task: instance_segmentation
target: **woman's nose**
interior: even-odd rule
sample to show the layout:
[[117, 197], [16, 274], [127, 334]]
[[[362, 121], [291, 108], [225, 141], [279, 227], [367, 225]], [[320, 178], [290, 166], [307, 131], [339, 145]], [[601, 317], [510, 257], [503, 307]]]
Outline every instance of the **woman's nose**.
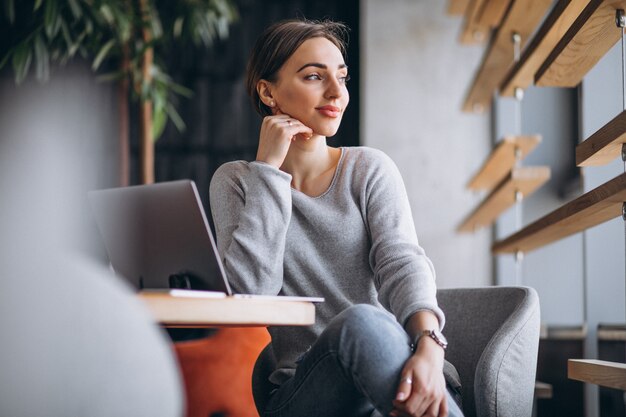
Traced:
[[341, 97], [343, 93], [342, 91], [343, 87], [338, 79], [330, 77], [329, 80], [326, 90], [326, 97], [329, 98], [337, 98]]

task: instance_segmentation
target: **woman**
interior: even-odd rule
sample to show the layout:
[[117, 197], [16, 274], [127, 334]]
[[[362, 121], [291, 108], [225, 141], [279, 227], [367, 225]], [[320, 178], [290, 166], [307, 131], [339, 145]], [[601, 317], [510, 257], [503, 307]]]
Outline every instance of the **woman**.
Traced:
[[336, 133], [350, 98], [347, 89], [348, 69], [344, 62], [346, 26], [332, 22], [284, 21], [269, 27], [258, 40], [248, 63], [247, 89], [263, 119], [255, 162], [234, 161], [221, 166], [212, 178], [210, 196], [219, 249], [228, 276], [236, 291], [244, 293], [324, 296], [326, 301], [317, 307], [316, 324], [310, 327], [281, 327], [269, 328], [278, 367], [269, 379], [276, 387], [265, 410], [261, 410], [262, 416], [368, 416], [372, 415], [423, 416], [462, 415], [447, 391], [443, 373], [445, 338], [439, 333], [445, 318], [437, 304], [434, 269], [418, 243], [404, 185], [395, 164], [382, 152], [366, 148], [332, 148], [325, 141]]

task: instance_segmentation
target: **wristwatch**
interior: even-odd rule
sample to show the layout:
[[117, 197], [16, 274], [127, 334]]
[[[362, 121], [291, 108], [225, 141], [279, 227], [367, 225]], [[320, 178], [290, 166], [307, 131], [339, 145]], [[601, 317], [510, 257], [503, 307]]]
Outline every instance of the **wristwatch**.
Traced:
[[430, 329], [426, 330], [423, 330], [417, 334], [411, 346], [413, 351], [416, 350], [419, 342], [422, 337], [427, 336], [431, 338], [440, 346], [441, 346], [445, 351], [448, 345], [448, 342], [444, 335], [440, 331], [436, 329]]

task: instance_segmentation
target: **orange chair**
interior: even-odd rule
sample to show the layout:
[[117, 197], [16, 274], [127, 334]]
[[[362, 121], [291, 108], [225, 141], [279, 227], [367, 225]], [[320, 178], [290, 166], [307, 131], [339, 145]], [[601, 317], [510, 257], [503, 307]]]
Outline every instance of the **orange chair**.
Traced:
[[184, 382], [186, 393], [186, 417], [259, 417], [253, 399], [251, 383], [254, 364], [261, 351], [269, 343], [270, 338], [266, 328], [222, 328], [209, 337], [192, 341], [178, 342], [174, 344]]

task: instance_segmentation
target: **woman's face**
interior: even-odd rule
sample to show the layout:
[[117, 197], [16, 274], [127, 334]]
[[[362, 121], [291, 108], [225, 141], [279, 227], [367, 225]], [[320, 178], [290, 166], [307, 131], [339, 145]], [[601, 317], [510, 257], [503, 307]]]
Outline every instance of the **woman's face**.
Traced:
[[343, 114], [349, 102], [349, 96], [346, 85], [348, 78], [348, 70], [340, 51], [332, 42], [325, 38], [319, 37], [306, 40], [285, 63], [278, 72], [278, 80], [271, 84], [271, 93], [275, 101], [277, 110], [298, 120], [313, 130], [314, 134], [325, 136], [333, 136], [338, 130]]

